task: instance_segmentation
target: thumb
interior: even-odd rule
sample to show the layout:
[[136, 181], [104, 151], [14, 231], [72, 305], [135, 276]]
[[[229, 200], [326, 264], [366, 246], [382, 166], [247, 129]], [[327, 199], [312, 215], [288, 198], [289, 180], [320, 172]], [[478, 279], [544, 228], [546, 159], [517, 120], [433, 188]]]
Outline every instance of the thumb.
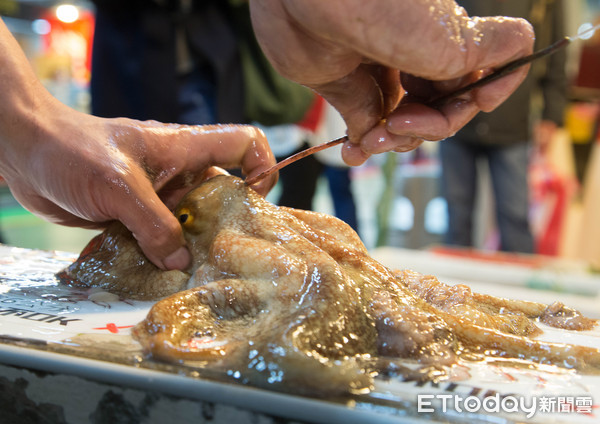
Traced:
[[348, 137], [352, 143], [358, 144], [362, 136], [382, 119], [386, 108], [384, 96], [378, 80], [372, 73], [372, 67], [365, 65], [361, 65], [347, 75], [336, 80], [322, 84], [310, 86], [336, 108], [343, 118], [348, 128]]
[[[515, 18], [507, 18], [501, 22], [505, 25], [499, 26], [496, 18], [474, 18], [473, 28], [485, 35], [480, 43], [472, 43], [467, 55], [470, 60], [475, 59], [475, 63], [469, 64], [469, 69], [473, 70], [482, 69], [495, 69], [511, 61], [532, 53], [535, 38], [531, 25], [523, 19]], [[474, 100], [482, 111], [489, 112], [506, 100], [521, 83], [529, 71], [529, 66], [524, 66], [509, 74], [474, 91]]]
[[181, 227], [177, 219], [156, 194], [148, 180], [144, 180], [138, 190], [132, 189], [127, 201], [121, 202], [116, 206], [115, 215], [132, 233], [146, 257], [158, 267], [165, 270], [184, 269], [188, 267], [191, 260], [191, 256], [187, 248]]

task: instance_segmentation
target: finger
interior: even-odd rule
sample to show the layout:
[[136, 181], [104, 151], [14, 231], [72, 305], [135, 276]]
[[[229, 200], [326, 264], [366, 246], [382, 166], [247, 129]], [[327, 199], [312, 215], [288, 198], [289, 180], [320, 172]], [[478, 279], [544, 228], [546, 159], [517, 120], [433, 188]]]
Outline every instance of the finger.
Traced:
[[185, 245], [185, 241], [180, 224], [172, 213], [159, 198], [151, 184], [140, 169], [139, 172], [132, 172], [127, 182], [113, 181], [114, 186], [109, 188], [102, 196], [110, 215], [121, 221], [132, 233], [147, 258], [161, 269], [184, 269], [189, 265], [191, 258], [190, 254]]
[[407, 152], [414, 150], [424, 143], [424, 140], [419, 138], [411, 138], [411, 139], [404, 142], [402, 146], [396, 148], [392, 151], [400, 153]]
[[376, 154], [390, 151], [403, 152], [411, 151], [419, 146], [424, 141], [420, 137], [407, 134], [393, 134], [389, 132], [385, 123], [382, 123], [371, 130], [362, 139], [360, 144], [362, 151], [368, 154]]
[[[225, 130], [220, 130], [205, 143], [211, 154], [210, 164], [214, 166], [229, 167], [233, 165], [240, 165], [243, 174], [249, 178], [259, 174], [273, 166], [276, 162], [265, 135], [261, 130], [253, 126], [234, 125], [225, 127]], [[266, 195], [277, 181], [278, 174], [271, 174], [251, 187], [260, 194]]]
[[506, 100], [521, 83], [525, 78], [529, 69], [529, 66], [524, 66], [516, 71], [505, 76], [497, 80], [487, 84], [478, 89], [474, 90], [472, 96], [473, 100], [481, 110], [488, 112], [492, 111]]
[[[203, 176], [208, 166], [216, 166], [224, 168], [240, 168], [244, 174], [249, 177], [259, 174], [275, 164], [275, 159], [264, 133], [256, 127], [245, 125], [211, 125], [209, 126], [181, 127], [177, 129], [179, 133], [176, 150], [179, 156], [178, 160], [184, 160], [179, 172], [191, 174], [194, 181]], [[263, 196], [274, 186], [277, 180], [277, 175], [271, 175], [252, 187]], [[173, 155], [173, 149], [167, 149], [167, 152], [159, 152], [153, 160], [153, 167], [166, 169], [171, 165], [166, 163], [162, 154]], [[166, 181], [155, 181], [155, 187], [166, 184]]]
[[[440, 38], [425, 40], [420, 43], [405, 43], [398, 47], [400, 53], [387, 60], [379, 61], [385, 65], [399, 69], [408, 74], [434, 81], [443, 81], [461, 78], [470, 73], [489, 68], [496, 68], [516, 59], [532, 53], [535, 37], [532, 27], [525, 19], [504, 17], [475, 17], [471, 18], [459, 17], [455, 25], [457, 30], [452, 36], [445, 39]], [[410, 61], [405, 61], [406, 57], [410, 57]], [[430, 48], [422, 48], [423, 45]], [[432, 37], [435, 32], [431, 32]]]
[[469, 41], [465, 55], [467, 62], [467, 67], [472, 71], [488, 68], [494, 68], [516, 59], [532, 53], [535, 37], [531, 24], [524, 19], [505, 17], [472, 17], [464, 32], [465, 38]]
[[[466, 31], [466, 37], [469, 41], [465, 54], [467, 70], [471, 71], [495, 69], [509, 62], [532, 53], [535, 38], [532, 27], [526, 20], [518, 18], [502, 18], [500, 23], [498, 17], [489, 17], [485, 18], [475, 17], [470, 20], [471, 24]], [[524, 66], [502, 78], [473, 91], [473, 99], [483, 111], [491, 111], [505, 100], [520, 84], [528, 73], [529, 66]]]
[[422, 104], [414, 103], [405, 104], [400, 106], [388, 117], [386, 129], [393, 135], [400, 136], [405, 136], [433, 141], [441, 140], [453, 135], [469, 121], [480, 111], [477, 102], [459, 99], [451, 102], [443, 106], [440, 110], [432, 108]]
[[[384, 110], [384, 98], [377, 80], [373, 75], [369, 66], [361, 65], [352, 72], [344, 77], [326, 84], [311, 86], [334, 107], [336, 108], [343, 118], [348, 128], [348, 136], [351, 142], [358, 143], [362, 135], [375, 125], [382, 119]], [[390, 89], [391, 82], [386, 85], [386, 90]]]
[[363, 151], [360, 145], [349, 141], [344, 143], [341, 150], [342, 158], [347, 165], [352, 166], [358, 166], [363, 164], [371, 156]]
[[385, 118], [397, 107], [405, 92], [402, 87], [400, 79], [400, 73], [395, 69], [375, 65], [368, 68], [371, 74], [375, 80], [380, 91], [383, 103], [381, 118]]

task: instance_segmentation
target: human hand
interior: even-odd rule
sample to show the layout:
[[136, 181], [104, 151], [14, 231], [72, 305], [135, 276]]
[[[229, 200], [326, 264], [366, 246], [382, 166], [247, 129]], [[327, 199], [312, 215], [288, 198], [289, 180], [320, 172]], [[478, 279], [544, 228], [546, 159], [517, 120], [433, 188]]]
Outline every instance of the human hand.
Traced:
[[[79, 113], [56, 102], [48, 114], [38, 111], [36, 125], [32, 133], [27, 133], [28, 121], [20, 128], [25, 129], [8, 144], [0, 170], [15, 197], [24, 207], [49, 221], [65, 225], [92, 228], [102, 227], [108, 221], [118, 219], [132, 232], [146, 256], [162, 269], [184, 269], [190, 260], [179, 222], [170, 211], [188, 190], [201, 181], [210, 166], [232, 167], [240, 165], [245, 174], [253, 176], [272, 166], [275, 162], [263, 133], [254, 127], [233, 125], [199, 126], [184, 126], [138, 121], [123, 118], [105, 119]], [[252, 187], [263, 195], [277, 182], [275, 176]]]
[[[275, 160], [263, 133], [255, 127], [228, 125], [204, 126], [185, 126], [138, 121], [124, 118], [104, 119], [78, 112], [64, 105], [50, 95], [36, 77], [19, 45], [0, 18], [0, 91], [3, 97], [0, 103], [0, 175], [4, 177], [14, 196], [24, 207], [50, 221], [64, 225], [97, 228], [112, 220], [119, 220], [132, 232], [146, 256], [156, 265], [165, 269], [184, 269], [190, 261], [180, 225], [170, 210], [191, 187], [213, 172], [212, 166], [239, 167], [250, 178], [273, 166]], [[258, 192], [265, 195], [275, 183], [277, 176], [271, 176], [252, 186]]]
[[255, 32], [263, 49], [275, 68], [285, 76], [314, 89], [339, 110], [347, 125], [350, 141], [345, 144], [342, 154], [348, 165], [359, 165], [372, 154], [388, 151], [407, 151], [416, 148], [424, 140], [440, 140], [452, 135], [480, 111], [491, 111], [509, 96], [525, 77], [528, 68], [524, 67], [509, 75], [473, 91], [437, 109], [427, 106], [427, 100], [451, 91], [488, 73], [493, 68], [532, 52], [534, 39], [531, 26], [522, 19], [500, 17], [492, 18], [471, 18], [452, 0], [383, 0], [366, 2], [359, 0], [251, 0], [250, 4]]

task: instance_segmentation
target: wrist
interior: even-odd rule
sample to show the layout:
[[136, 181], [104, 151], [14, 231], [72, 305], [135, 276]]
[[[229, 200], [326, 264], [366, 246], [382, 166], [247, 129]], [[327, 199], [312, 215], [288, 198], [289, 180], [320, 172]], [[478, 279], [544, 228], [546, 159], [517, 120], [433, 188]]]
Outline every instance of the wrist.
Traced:
[[[0, 144], [2, 151], [0, 155], [0, 173], [15, 173], [22, 165], [24, 161], [28, 160], [38, 144], [48, 139], [53, 120], [52, 116], [59, 117], [59, 108], [52, 106], [53, 100], [40, 83], [38, 88], [30, 86], [18, 94], [13, 92], [7, 93], [6, 109], [0, 113]], [[56, 112], [51, 112], [52, 108]]]

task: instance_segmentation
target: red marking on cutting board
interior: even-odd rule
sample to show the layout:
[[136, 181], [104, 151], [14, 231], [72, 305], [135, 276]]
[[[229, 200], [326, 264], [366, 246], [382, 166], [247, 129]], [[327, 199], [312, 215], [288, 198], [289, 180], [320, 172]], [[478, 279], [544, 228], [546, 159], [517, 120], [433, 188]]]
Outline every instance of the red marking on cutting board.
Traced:
[[133, 325], [121, 326], [117, 326], [117, 325], [113, 323], [109, 323], [104, 327], [97, 327], [92, 329], [97, 330], [107, 330], [111, 332], [112, 333], [118, 333], [120, 329], [130, 328], [134, 326]]

